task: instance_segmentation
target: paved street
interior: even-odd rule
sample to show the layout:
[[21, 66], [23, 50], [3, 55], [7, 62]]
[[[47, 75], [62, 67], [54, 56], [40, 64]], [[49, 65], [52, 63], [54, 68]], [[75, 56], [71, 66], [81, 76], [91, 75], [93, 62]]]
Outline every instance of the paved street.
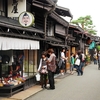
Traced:
[[97, 69], [97, 65], [96, 65], [90, 64], [92, 65], [87, 66], [84, 71], [84, 75], [82, 76], [77, 76], [77, 75], [75, 72], [74, 75], [71, 75], [67, 77], [60, 79], [61, 80], [56, 83], [56, 89], [54, 90], [46, 90], [46, 89], [34, 95], [27, 99], [25, 100], [100, 100], [100, 70]]

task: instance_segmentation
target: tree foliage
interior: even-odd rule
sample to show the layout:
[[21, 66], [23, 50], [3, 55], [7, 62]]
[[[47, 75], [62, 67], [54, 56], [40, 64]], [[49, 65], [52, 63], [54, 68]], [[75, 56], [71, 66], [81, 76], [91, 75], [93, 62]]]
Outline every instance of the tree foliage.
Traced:
[[76, 20], [72, 20], [71, 23], [75, 24], [81, 27], [84, 31], [89, 33], [92, 34], [96, 35], [97, 33], [98, 32], [94, 29], [95, 27], [93, 24], [93, 22], [91, 18], [92, 17], [88, 15], [84, 17], [80, 17]]

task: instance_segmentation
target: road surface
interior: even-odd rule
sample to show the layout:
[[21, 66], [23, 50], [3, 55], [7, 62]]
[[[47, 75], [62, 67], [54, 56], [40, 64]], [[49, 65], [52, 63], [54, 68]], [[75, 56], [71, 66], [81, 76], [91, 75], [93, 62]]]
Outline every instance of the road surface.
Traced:
[[25, 100], [100, 100], [100, 70], [98, 70], [97, 65], [90, 64], [92, 65], [87, 65], [89, 66], [85, 67], [83, 76], [77, 76], [77, 73], [74, 73], [74, 75], [71, 75], [61, 79], [56, 84], [56, 89], [54, 90], [48, 90], [46, 89], [32, 96]]

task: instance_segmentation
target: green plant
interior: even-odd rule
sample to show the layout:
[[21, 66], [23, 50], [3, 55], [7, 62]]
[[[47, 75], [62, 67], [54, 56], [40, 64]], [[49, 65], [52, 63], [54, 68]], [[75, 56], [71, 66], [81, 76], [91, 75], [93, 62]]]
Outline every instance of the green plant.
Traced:
[[86, 62], [90, 62], [90, 55], [86, 55]]
[[100, 49], [100, 45], [96, 45], [98, 46], [96, 47], [99, 52]]

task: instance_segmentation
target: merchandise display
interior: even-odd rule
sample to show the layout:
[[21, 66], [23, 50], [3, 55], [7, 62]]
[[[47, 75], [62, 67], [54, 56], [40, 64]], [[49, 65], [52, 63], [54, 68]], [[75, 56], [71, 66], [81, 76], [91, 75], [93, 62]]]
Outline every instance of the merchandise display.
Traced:
[[3, 78], [0, 80], [0, 87], [7, 86], [15, 86], [19, 84], [24, 83], [26, 79], [22, 77], [18, 76], [20, 77], [15, 76], [17, 77], [13, 77], [9, 78], [8, 77], [6, 78], [1, 77]]

